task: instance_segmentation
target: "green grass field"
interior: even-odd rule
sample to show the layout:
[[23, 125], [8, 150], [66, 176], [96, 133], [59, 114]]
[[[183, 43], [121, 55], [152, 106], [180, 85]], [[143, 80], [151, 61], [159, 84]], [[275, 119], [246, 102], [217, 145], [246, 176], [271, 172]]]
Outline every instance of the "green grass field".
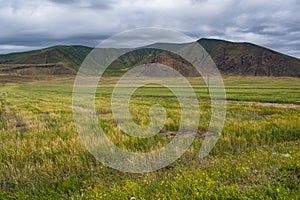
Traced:
[[[224, 77], [227, 99], [227, 113], [225, 125], [221, 137], [210, 155], [202, 160], [199, 159], [199, 150], [204, 137], [197, 137], [187, 152], [179, 159], [167, 167], [151, 173], [135, 174], [120, 172], [105, 166], [94, 158], [84, 147], [77, 133], [73, 119], [72, 104], [73, 77], [26, 77], [0, 76], [0, 199], [192, 199], [299, 199], [300, 179], [300, 78], [252, 77]], [[106, 132], [111, 141], [120, 147], [131, 151], [146, 152], [164, 146], [173, 138], [159, 134], [154, 137], [146, 139], [133, 138], [122, 133], [115, 125], [110, 107], [110, 94], [117, 79], [106, 77], [96, 92], [96, 112], [101, 126]], [[147, 114], [151, 105], [158, 103], [166, 107], [168, 118], [161, 132], [174, 131], [178, 129], [180, 116], [179, 105], [169, 90], [162, 87], [144, 87], [136, 91], [130, 102], [130, 107], [133, 120], [140, 124], [147, 124], [149, 120]], [[198, 97], [201, 115], [199, 130], [206, 131], [210, 118], [210, 102], [204, 82], [196, 78], [190, 79]]]

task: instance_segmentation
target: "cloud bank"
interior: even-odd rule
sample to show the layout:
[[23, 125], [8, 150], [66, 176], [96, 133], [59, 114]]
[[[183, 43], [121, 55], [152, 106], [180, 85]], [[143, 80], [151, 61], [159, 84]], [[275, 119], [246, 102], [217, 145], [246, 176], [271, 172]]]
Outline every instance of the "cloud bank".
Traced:
[[183, 32], [196, 39], [203, 37], [214, 38], [236, 41], [245, 41], [268, 47], [280, 52], [300, 58], [300, 2], [296, 0], [281, 1], [277, 0], [262, 0], [258, 1], [248, 0], [239, 1], [235, 0], [156, 0], [149, 1], [145, 0], [51, 0], [34, 0], [28, 1], [14, 0], [8, 1], [0, 0], [0, 24], [1, 28], [0, 37], [0, 53], [6, 53], [40, 48], [54, 45], [77, 44], [95, 46], [104, 39], [118, 32], [141, 27], [159, 27], [168, 28]]

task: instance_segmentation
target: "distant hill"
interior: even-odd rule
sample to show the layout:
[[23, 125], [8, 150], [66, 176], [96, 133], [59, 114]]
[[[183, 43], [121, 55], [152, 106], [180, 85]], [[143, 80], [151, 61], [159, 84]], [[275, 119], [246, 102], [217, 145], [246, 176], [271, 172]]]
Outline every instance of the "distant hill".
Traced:
[[[235, 43], [221, 40], [209, 39], [200, 39], [198, 41], [207, 51], [215, 62], [221, 73], [230, 75], [259, 76], [283, 76], [300, 77], [300, 59], [294, 58], [254, 44], [248, 43]], [[0, 55], [0, 74], [19, 74], [24, 75], [47, 74], [76, 74], [81, 64], [92, 48], [83, 46], [56, 46], [39, 50], [25, 52]], [[125, 72], [132, 67], [137, 65], [156, 62], [168, 65], [176, 69], [185, 76], [198, 76], [198, 74], [192, 66], [186, 61], [180, 57], [172, 53], [154, 49], [143, 49], [130, 52], [116, 60], [107, 70], [106, 75], [114, 76], [118, 76]]]

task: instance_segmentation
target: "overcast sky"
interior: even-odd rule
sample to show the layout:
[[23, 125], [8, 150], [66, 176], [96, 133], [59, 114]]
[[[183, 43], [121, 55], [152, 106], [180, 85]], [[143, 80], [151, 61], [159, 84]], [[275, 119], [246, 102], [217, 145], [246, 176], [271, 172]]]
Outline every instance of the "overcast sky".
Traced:
[[34, 49], [55, 45], [68, 44], [79, 44], [91, 46], [95, 46], [102, 40], [116, 33], [134, 28], [145, 27], [157, 27], [170, 28], [184, 33], [194, 38], [200, 38], [204, 37], [222, 39], [233, 41], [243, 41], [250, 42], [260, 45], [300, 58], [300, 0], [179, 0], [63, 0], [0, 0], [0, 53], [4, 53]]

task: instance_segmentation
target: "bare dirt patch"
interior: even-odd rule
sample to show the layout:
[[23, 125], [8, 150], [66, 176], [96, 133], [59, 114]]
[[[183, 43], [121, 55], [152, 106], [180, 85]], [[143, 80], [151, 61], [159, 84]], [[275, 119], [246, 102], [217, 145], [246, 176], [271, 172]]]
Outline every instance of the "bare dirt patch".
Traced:
[[[166, 137], [169, 138], [171, 138], [177, 135], [184, 137], [186, 136], [186, 137], [194, 135], [196, 133], [193, 131], [186, 131], [182, 132], [174, 131], [165, 131], [167, 132], [162, 132], [161, 134]], [[205, 132], [207, 131], [201, 131], [197, 130], [197, 132], [195, 136], [197, 137], [214, 136], [218, 136], [218, 133], [209, 131]]]
[[0, 116], [0, 120], [2, 121], [4, 125], [7, 130], [15, 129], [22, 130], [26, 130], [27, 128], [27, 126], [22, 117], [18, 116], [9, 106], [5, 105], [3, 101], [2, 102]]

